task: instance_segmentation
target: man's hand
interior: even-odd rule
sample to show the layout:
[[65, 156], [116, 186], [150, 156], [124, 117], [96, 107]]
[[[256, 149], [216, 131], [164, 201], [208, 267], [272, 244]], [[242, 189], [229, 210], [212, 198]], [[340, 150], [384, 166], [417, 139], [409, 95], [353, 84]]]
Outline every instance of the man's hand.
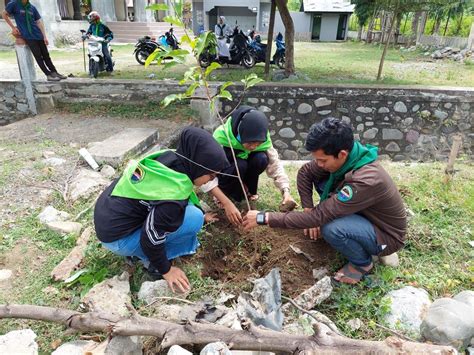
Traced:
[[174, 267], [172, 266], [168, 272], [168, 273], [164, 274], [163, 277], [167, 282], [173, 293], [176, 293], [175, 286], [176, 286], [178, 290], [182, 293], [184, 293], [190, 290], [191, 288], [190, 284], [185, 274], [180, 268]]
[[45, 36], [44, 41], [45, 45], [48, 46], [49, 44], [49, 42], [47, 38]]
[[204, 215], [204, 219], [205, 223], [209, 223], [218, 221], [219, 219], [217, 217], [217, 213], [211, 212], [209, 212]]
[[233, 225], [238, 226], [242, 224], [242, 217], [240, 212], [236, 206], [230, 201], [225, 206], [224, 204], [225, 213], [227, 218]]
[[[304, 235], [309, 237], [310, 239], [315, 240], [319, 239], [321, 236], [321, 234], [320, 227], [314, 227], [316, 228], [312, 228], [304, 229]], [[313, 209], [311, 208], [304, 208], [304, 212], [309, 212]]]
[[21, 36], [20, 32], [17, 27], [14, 27], [12, 30], [12, 35], [15, 37], [19, 37]]
[[280, 210], [280, 212], [289, 212], [295, 209], [298, 205], [289, 192], [290, 191], [285, 191], [283, 194], [282, 201], [279, 208]]
[[244, 230], [247, 231], [249, 231], [254, 228], [258, 226], [257, 222], [256, 217], [259, 212], [260, 211], [253, 210], [249, 210], [245, 216], [244, 215], [243, 222]]

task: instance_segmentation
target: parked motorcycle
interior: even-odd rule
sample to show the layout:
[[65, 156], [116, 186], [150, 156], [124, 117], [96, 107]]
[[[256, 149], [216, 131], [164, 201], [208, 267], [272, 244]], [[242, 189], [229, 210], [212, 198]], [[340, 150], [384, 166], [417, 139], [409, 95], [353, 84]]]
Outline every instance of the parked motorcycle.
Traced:
[[174, 34], [173, 28], [171, 26], [170, 30], [163, 35], [159, 37], [159, 42], [162, 46], [167, 47], [168, 47], [172, 50], [180, 49], [179, 47], [179, 43], [175, 35]]
[[207, 68], [212, 62], [216, 62], [220, 64], [227, 64], [242, 65], [248, 69], [253, 67], [256, 63], [254, 55], [253, 56], [248, 45], [248, 37], [236, 26], [232, 35], [230, 36], [225, 36], [230, 47], [229, 46], [230, 57], [218, 54], [217, 43], [210, 43], [208, 47], [204, 49], [199, 58], [200, 67]]
[[[99, 72], [105, 71], [109, 68], [105, 60], [102, 50], [102, 43], [106, 43], [109, 52], [111, 57], [113, 56], [113, 49], [111, 49], [110, 42], [106, 41], [105, 38], [93, 35], [88, 36], [85, 30], [80, 30], [82, 34], [83, 45], [84, 63], [85, 67], [85, 52], [84, 43], [87, 39], [87, 49], [89, 61], [89, 75], [92, 77], [97, 78]], [[112, 60], [112, 66], [115, 66], [115, 62]]]
[[159, 50], [163, 50], [162, 46], [158, 43], [156, 42], [155, 38], [153, 38], [149, 36], [145, 36], [141, 38], [140, 38], [136, 44], [135, 47], [134, 54], [136, 59], [139, 64], [144, 65], [146, 60], [150, 54], [154, 52], [158, 47]]
[[[261, 43], [261, 36], [254, 33], [256, 32], [252, 30], [249, 34], [250, 41], [249, 46], [252, 52], [255, 57], [257, 63], [264, 62], [266, 58], [266, 54], [267, 44]], [[279, 32], [275, 40], [276, 47], [276, 51], [270, 63], [277, 65], [282, 70], [285, 66], [285, 45], [283, 41], [283, 35]]]

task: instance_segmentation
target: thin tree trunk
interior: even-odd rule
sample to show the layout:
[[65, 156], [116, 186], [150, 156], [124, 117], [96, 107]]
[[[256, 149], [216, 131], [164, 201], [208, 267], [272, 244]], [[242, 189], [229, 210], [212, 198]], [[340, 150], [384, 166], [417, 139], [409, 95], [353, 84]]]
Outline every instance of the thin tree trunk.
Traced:
[[287, 0], [275, 0], [277, 6], [283, 23], [285, 28], [285, 58], [286, 62], [285, 69], [285, 74], [287, 77], [295, 73], [294, 58], [294, 24], [287, 6]]
[[455, 34], [458, 35], [459, 35], [460, 31], [462, 27], [462, 23], [464, 14], [464, 10], [461, 14], [461, 16], [459, 20], [459, 21]]
[[444, 30], [443, 36], [446, 36], [446, 34], [448, 27], [451, 15], [451, 8], [448, 12], [448, 14], [446, 24]]
[[366, 38], [367, 43], [371, 43], [372, 41], [373, 29], [375, 25], [376, 18], [378, 10], [376, 9], [374, 9], [374, 12], [370, 22], [369, 23], [367, 35], [367, 40]]
[[431, 35], [435, 35], [434, 34], [439, 32], [440, 22], [440, 15], [441, 14], [437, 13], [435, 19], [431, 33]]
[[420, 21], [419, 26], [419, 28], [416, 39], [416, 43], [417, 45], [420, 41], [421, 36], [425, 34], [424, 33], [425, 30], [428, 17], [428, 13], [425, 11], [423, 12], [422, 12]]
[[410, 37], [407, 47], [410, 47], [412, 44], [414, 40], [416, 44], [416, 40], [418, 35], [418, 31], [420, 16], [421, 16], [420, 12], [416, 12], [414, 15], [412, 25], [412, 34]]
[[398, 16], [397, 19], [395, 33], [394, 38], [394, 42], [393, 43], [395, 47], [397, 45], [399, 41], [400, 31], [401, 26], [402, 16]]
[[382, 74], [383, 67], [385, 59], [385, 58], [389, 45], [392, 34], [395, 27], [395, 20], [398, 15], [398, 10], [396, 9], [393, 14], [393, 19], [390, 28], [389, 33], [389, 37], [386, 43], [385, 44], [381, 59], [380, 61], [379, 68], [377, 76], [377, 81], [380, 81]]
[[268, 82], [269, 79], [269, 73], [271, 56], [273, 37], [274, 26], [276, 11], [276, 4], [275, 0], [271, 0], [271, 5], [270, 18], [267, 39], [267, 43], [265, 63], [265, 67], [264, 71], [265, 77]]
[[359, 41], [363, 40], [362, 39], [363, 25], [360, 25], [359, 23], [359, 27], [357, 40]]
[[203, 345], [214, 342], [218, 339], [230, 345], [232, 350], [246, 350], [314, 354], [349, 354], [360, 353], [383, 354], [387, 353], [428, 354], [448, 355], [457, 353], [452, 347], [405, 341], [398, 338], [390, 337], [383, 341], [372, 341], [351, 339], [334, 333], [329, 327], [322, 323], [318, 323], [314, 328], [315, 334], [309, 337], [282, 333], [254, 326], [247, 320], [241, 320], [242, 330], [236, 330], [217, 325], [192, 322], [182, 325], [141, 316], [132, 310], [132, 315], [128, 317], [122, 317], [116, 314], [94, 313], [82, 313], [65, 309], [30, 305], [0, 305], [0, 318], [19, 318], [48, 321], [62, 324], [69, 328], [85, 332], [103, 332], [113, 336], [153, 336], [161, 339], [160, 350], [175, 345], [184, 345], [188, 344]]

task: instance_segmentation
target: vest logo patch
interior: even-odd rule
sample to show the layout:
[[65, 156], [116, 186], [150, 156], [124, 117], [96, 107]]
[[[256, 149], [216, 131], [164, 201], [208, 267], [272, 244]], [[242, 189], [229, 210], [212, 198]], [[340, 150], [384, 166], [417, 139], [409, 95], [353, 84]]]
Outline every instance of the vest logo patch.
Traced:
[[351, 186], [350, 185], [346, 185], [342, 187], [342, 188], [337, 194], [337, 199], [342, 202], [347, 202], [351, 200], [353, 196], [353, 190]]
[[133, 174], [132, 174], [131, 178], [131, 182], [134, 184], [138, 183], [144, 179], [145, 173], [141, 167], [137, 167]]

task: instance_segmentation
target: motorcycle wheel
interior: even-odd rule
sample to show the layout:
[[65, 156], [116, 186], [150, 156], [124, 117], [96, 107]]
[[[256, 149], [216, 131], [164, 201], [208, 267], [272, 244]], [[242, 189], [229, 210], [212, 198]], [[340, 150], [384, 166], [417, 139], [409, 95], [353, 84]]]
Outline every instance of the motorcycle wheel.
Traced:
[[285, 57], [283, 56], [279, 56], [275, 59], [275, 63], [280, 69], [284, 69], [285, 67]]
[[97, 63], [92, 59], [90, 59], [89, 64], [89, 73], [91, 77], [97, 78], [99, 70], [99, 63]]
[[199, 63], [202, 68], [207, 68], [211, 63], [209, 56], [203, 55], [202, 54], [199, 58]]
[[151, 54], [147, 51], [141, 50], [139, 50], [135, 53], [135, 57], [138, 63], [142, 65], [145, 65], [145, 62], [148, 57]]
[[256, 62], [255, 58], [252, 54], [247, 52], [247, 53], [244, 54], [242, 58], [242, 64], [243, 64], [245, 68], [249, 69], [255, 66]]

